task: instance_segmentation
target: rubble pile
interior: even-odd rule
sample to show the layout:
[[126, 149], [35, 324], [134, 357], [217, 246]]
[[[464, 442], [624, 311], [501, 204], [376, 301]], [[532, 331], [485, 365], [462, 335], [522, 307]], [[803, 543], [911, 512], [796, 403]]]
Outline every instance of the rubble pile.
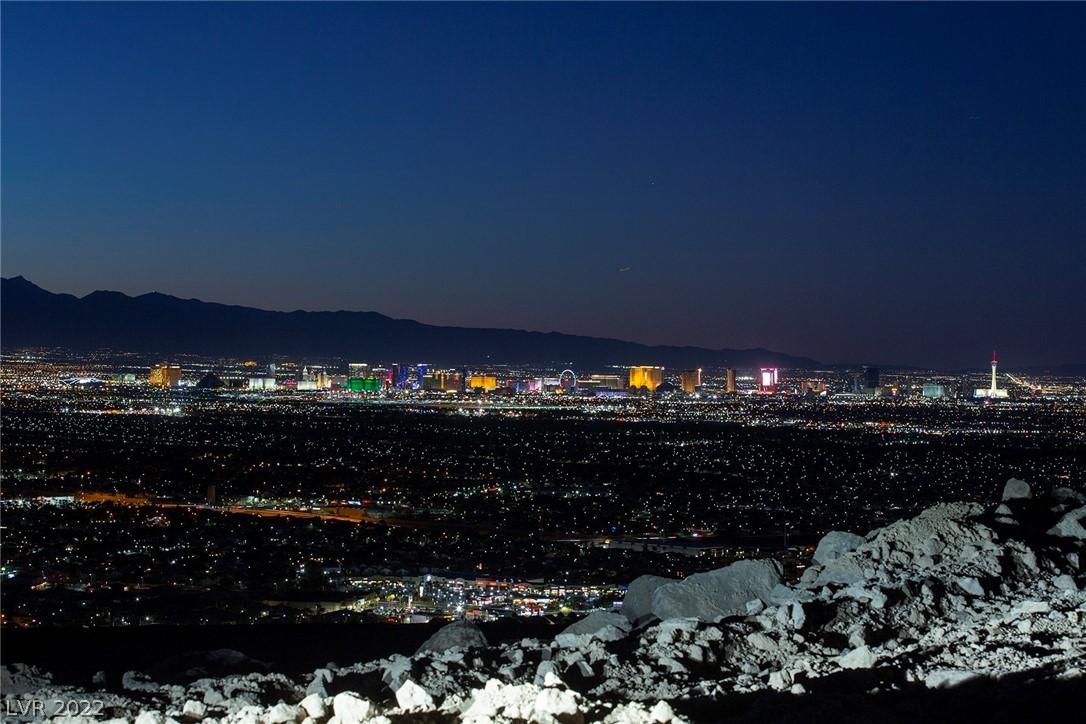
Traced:
[[104, 701], [105, 714], [145, 724], [168, 721], [357, 723], [362, 722], [536, 722], [558, 724], [590, 721], [640, 723], [720, 720], [734, 701], [755, 701], [762, 720], [773, 707], [796, 707], [845, 687], [851, 695], [870, 698], [917, 696], [972, 687], [986, 693], [1004, 681], [1072, 686], [1086, 682], [1086, 497], [1067, 488], [1041, 492], [1014, 478], [1007, 483], [999, 505], [942, 504], [862, 536], [835, 530], [820, 540], [813, 563], [793, 586], [782, 581], [780, 565], [773, 560], [743, 560], [721, 569], [676, 580], [647, 575], [630, 583], [621, 611], [593, 612], [548, 640], [530, 639], [490, 646], [480, 629], [461, 621], [443, 628], [413, 655], [319, 669], [302, 681], [269, 672], [202, 680], [183, 685], [161, 685], [138, 673], [126, 674], [120, 690], [87, 692], [54, 685], [46, 674], [21, 666], [4, 667], [4, 699], [15, 701], [29, 697], [95, 697]]

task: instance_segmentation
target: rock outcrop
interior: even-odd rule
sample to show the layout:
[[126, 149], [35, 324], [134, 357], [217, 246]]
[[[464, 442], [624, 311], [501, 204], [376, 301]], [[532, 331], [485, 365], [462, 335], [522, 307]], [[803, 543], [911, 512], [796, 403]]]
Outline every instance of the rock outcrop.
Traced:
[[839, 531], [830, 531], [820, 541], [813, 556], [814, 563], [824, 566], [843, 555], [851, 552], [864, 543], [865, 539], [861, 536], [851, 533]]
[[650, 575], [645, 575], [637, 578], [628, 585], [622, 608], [623, 612], [630, 622], [636, 625], [640, 625], [650, 620], [653, 616], [653, 601], [656, 591], [662, 586], [675, 581], [673, 579]]
[[484, 634], [475, 624], [465, 621], [455, 621], [444, 626], [419, 647], [415, 656], [428, 652], [439, 653], [456, 649], [469, 649], [475, 647], [485, 647], [488, 643]]
[[775, 560], [742, 560], [720, 569], [692, 575], [680, 581], [672, 581], [658, 587], [653, 593], [651, 613], [659, 619], [692, 618], [706, 622], [715, 621], [725, 617], [748, 614], [748, 603], [755, 601], [768, 604], [773, 589], [781, 582], [781, 565]]

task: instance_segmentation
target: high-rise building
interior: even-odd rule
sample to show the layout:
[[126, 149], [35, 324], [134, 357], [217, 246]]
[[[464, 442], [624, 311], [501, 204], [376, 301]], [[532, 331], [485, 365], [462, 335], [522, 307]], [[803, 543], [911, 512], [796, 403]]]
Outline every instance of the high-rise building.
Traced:
[[177, 365], [160, 364], [153, 367], [150, 372], [150, 384], [159, 387], [170, 388], [179, 386], [181, 375], [181, 368]]
[[297, 381], [295, 389], [298, 391], [313, 391], [321, 389], [321, 385], [318, 381], [318, 373], [305, 366]]
[[[390, 384], [392, 388], [406, 389], [410, 387], [411, 373], [412, 369], [409, 365], [398, 363], [394, 363], [389, 366], [390, 371], [389, 374]], [[423, 375], [420, 375], [416, 378], [420, 380]]]
[[878, 389], [880, 385], [880, 368], [873, 366], [864, 366], [862, 376], [864, 389], [869, 391]]
[[369, 363], [350, 363], [348, 366], [348, 377], [353, 378], [365, 378], [369, 376]]
[[494, 375], [486, 375], [474, 374], [469, 377], [468, 384], [470, 388], [475, 389], [491, 390], [497, 388], [497, 377]]
[[759, 387], [762, 392], [775, 392], [780, 379], [778, 367], [760, 368]]
[[594, 389], [622, 390], [627, 380], [618, 375], [594, 375], [578, 380], [578, 386]]
[[530, 386], [532, 391], [548, 393], [552, 393], [561, 388], [561, 379], [558, 377], [540, 377], [531, 381]]
[[347, 382], [347, 389], [351, 392], [380, 392], [383, 387], [383, 381], [373, 377], [366, 378], [349, 378]]
[[427, 373], [423, 378], [421, 384], [423, 389], [432, 391], [453, 392], [461, 391], [462, 385], [462, 377], [460, 373], [447, 370], [438, 370], [438, 371]]
[[447, 371], [443, 373], [442, 384], [442, 390], [446, 392], [457, 392], [464, 390], [464, 381], [463, 372], [459, 373], [452, 371]]
[[629, 369], [629, 388], [632, 390], [645, 389], [651, 392], [656, 390], [663, 382], [664, 368], [656, 366], [636, 366]]
[[932, 383], [925, 383], [922, 387], [922, 397], [932, 399], [941, 399], [947, 396], [947, 391], [944, 385]]
[[736, 373], [735, 369], [730, 367], [726, 369], [726, 393], [736, 393]]
[[681, 386], [684, 393], [689, 394], [693, 394], [701, 384], [701, 376], [702, 370], [700, 369], [690, 369], [681, 371]]

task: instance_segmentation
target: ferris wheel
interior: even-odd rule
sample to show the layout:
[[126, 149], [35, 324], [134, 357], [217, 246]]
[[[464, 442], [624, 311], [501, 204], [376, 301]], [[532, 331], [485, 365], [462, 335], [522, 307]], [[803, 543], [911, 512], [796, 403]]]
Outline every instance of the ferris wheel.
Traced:
[[559, 377], [559, 386], [563, 389], [571, 389], [576, 387], [577, 379], [575, 374], [572, 370], [567, 368], [563, 371]]

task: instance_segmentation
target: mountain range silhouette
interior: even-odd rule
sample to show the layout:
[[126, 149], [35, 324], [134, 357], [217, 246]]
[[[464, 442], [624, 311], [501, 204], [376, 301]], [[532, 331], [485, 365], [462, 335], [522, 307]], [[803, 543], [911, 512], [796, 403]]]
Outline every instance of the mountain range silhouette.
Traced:
[[696, 347], [652, 346], [613, 339], [520, 330], [435, 326], [364, 311], [280, 312], [179, 298], [155, 292], [133, 297], [115, 291], [96, 291], [83, 297], [49, 292], [19, 276], [0, 280], [0, 341], [5, 349], [28, 347], [60, 347], [75, 350], [101, 349], [169, 355], [185, 353], [243, 357], [286, 355], [297, 357], [338, 357], [376, 362], [425, 361], [438, 365], [555, 363], [580, 368], [619, 365], [649, 364], [675, 368], [725, 366], [746, 368], [764, 366], [807, 368], [820, 365], [813, 360], [763, 349], [709, 349]]

